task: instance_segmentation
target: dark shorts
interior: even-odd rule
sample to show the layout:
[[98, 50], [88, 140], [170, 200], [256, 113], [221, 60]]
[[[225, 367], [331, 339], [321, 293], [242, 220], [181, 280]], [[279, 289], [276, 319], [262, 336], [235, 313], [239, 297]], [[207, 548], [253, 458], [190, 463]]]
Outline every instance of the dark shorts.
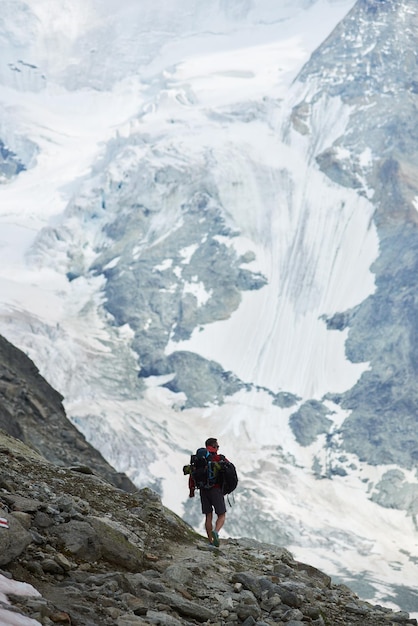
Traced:
[[200, 494], [202, 509], [202, 513], [205, 514], [211, 513], [215, 508], [215, 511], [218, 516], [226, 513], [225, 499], [221, 489], [216, 487], [213, 487], [209, 489], [200, 489]]

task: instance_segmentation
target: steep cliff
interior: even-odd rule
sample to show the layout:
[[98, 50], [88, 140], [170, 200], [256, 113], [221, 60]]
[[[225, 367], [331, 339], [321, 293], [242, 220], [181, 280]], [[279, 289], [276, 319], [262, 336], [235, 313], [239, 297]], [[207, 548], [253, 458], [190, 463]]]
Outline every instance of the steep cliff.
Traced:
[[77, 466], [80, 471], [94, 472], [114, 485], [128, 491], [135, 491], [136, 488], [126, 475], [118, 472], [103, 458], [101, 454], [86, 441], [84, 437], [67, 418], [62, 403], [63, 397], [46, 382], [31, 359], [0, 335], [0, 428], [14, 437], [19, 439], [53, 463], [65, 466]]

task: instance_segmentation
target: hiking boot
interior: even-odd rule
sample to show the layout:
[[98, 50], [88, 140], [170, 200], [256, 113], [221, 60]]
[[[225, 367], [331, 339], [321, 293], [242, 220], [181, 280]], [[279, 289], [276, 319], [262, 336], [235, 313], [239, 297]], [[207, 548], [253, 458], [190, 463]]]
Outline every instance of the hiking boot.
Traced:
[[212, 533], [213, 540], [213, 544], [215, 547], [219, 547], [219, 545], [220, 545], [218, 532], [215, 530], [213, 530]]

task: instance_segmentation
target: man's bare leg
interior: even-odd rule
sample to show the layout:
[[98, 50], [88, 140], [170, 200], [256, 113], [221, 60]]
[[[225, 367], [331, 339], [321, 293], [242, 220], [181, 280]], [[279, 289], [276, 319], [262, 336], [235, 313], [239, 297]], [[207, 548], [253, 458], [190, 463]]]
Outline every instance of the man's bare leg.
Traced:
[[220, 515], [217, 518], [215, 526], [215, 530], [219, 533], [225, 522], [226, 514], [224, 513]]
[[215, 547], [219, 547], [219, 532], [223, 525], [225, 521], [226, 513], [218, 515], [215, 526], [215, 528], [212, 532], [212, 542]]
[[210, 544], [213, 540], [212, 533], [213, 513], [211, 512], [207, 514], [206, 515], [205, 524], [205, 528]]

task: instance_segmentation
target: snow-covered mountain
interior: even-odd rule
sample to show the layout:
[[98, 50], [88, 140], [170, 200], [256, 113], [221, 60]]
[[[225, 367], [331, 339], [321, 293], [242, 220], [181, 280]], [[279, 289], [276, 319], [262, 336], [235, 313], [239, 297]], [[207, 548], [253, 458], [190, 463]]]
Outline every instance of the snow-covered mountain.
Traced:
[[417, 612], [416, 577], [417, 447], [415, 430], [418, 401], [415, 388], [417, 203], [415, 116], [417, 94], [415, 17], [418, 3], [404, 0], [273, 0], [178, 0], [172, 4], [157, 0], [3, 0], [0, 22], [0, 287], [0, 332], [33, 358], [44, 377], [64, 395], [67, 415], [112, 464], [140, 486], [147, 484], [162, 492], [164, 503], [201, 529], [199, 503], [190, 500], [181, 467], [207, 436], [218, 436], [223, 452], [237, 463], [241, 478], [235, 504], [228, 513], [227, 532], [284, 545], [309, 562], [348, 583], [364, 597]]

